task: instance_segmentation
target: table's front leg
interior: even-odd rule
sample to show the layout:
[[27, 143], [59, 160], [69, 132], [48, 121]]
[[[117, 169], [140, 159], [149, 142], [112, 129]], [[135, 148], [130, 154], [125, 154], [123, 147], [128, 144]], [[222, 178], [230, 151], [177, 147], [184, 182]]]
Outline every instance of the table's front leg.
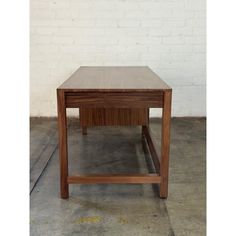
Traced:
[[68, 159], [67, 138], [67, 125], [66, 112], [65, 99], [65, 95], [63, 90], [57, 90], [57, 95], [58, 115], [58, 121], [59, 141], [59, 146], [60, 166], [60, 182], [61, 198], [66, 199], [69, 197], [69, 188], [67, 180], [68, 174]]
[[161, 179], [160, 190], [160, 198], [167, 198], [168, 194], [168, 183], [169, 163], [170, 135], [170, 130], [171, 110], [171, 105], [172, 91], [165, 91], [164, 94], [164, 101], [162, 117], [162, 133], [161, 152], [161, 158], [160, 173], [162, 180]]

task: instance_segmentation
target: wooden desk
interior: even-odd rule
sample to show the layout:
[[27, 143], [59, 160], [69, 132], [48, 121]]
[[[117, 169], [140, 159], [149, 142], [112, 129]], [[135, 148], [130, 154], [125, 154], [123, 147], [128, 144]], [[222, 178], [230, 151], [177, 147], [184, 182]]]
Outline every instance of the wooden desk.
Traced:
[[[113, 183], [153, 183], [160, 184], [160, 188], [159, 194], [161, 198], [167, 198], [168, 194], [168, 180], [169, 158], [171, 105], [172, 89], [164, 82], [151, 70], [147, 67], [81, 67], [57, 89], [58, 116], [59, 138], [60, 172], [61, 194], [61, 198], [66, 199], [69, 197], [69, 184], [74, 184]], [[92, 126], [121, 125], [138, 125], [142, 126], [142, 134], [145, 138], [156, 170], [156, 174], [138, 174], [132, 175], [128, 173], [125, 175], [86, 175], [68, 176], [68, 169], [67, 125], [66, 113], [66, 108], [80, 108], [80, 126], [84, 135], [87, 133], [87, 127]], [[152, 136], [149, 130], [149, 108], [163, 108], [162, 119], [161, 157], [159, 159]]]

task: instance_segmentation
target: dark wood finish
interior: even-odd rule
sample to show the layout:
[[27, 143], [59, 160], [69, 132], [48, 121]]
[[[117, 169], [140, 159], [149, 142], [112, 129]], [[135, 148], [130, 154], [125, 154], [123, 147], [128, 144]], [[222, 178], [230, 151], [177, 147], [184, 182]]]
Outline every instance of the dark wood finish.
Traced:
[[87, 126], [81, 126], [82, 128], [82, 133], [83, 135], [87, 135]]
[[67, 182], [68, 172], [68, 160], [67, 139], [67, 122], [66, 113], [65, 98], [64, 91], [62, 90], [57, 90], [57, 94], [58, 112], [58, 122], [59, 140], [59, 144], [60, 164], [60, 178], [61, 198], [66, 199], [69, 197], [69, 187]]
[[160, 197], [163, 198], [167, 198], [168, 194], [168, 182], [169, 162], [169, 156], [170, 136], [170, 131], [171, 111], [171, 106], [172, 92], [170, 91], [166, 91], [164, 95], [164, 104], [162, 118], [162, 135], [161, 154], [161, 159], [160, 174], [162, 177], [162, 181], [160, 185]]
[[125, 66], [118, 67], [114, 67], [110, 66], [106, 67], [96, 67], [82, 66], [70, 76], [70, 78], [63, 83], [59, 88], [65, 91], [76, 92], [93, 92], [91, 91], [98, 92], [128, 92], [141, 91], [145, 92], [171, 90], [171, 88], [163, 81], [148, 67], [133, 66], [123, 67]]
[[[81, 67], [66, 81], [57, 89], [58, 105], [59, 151], [60, 155], [61, 195], [62, 198], [68, 198], [68, 184], [77, 183], [160, 183], [160, 198], [166, 198], [168, 194], [168, 182], [170, 131], [171, 102], [172, 89], [147, 67]], [[66, 115], [66, 108], [80, 108], [80, 124], [83, 134], [87, 134], [87, 127], [97, 125], [142, 125], [142, 133], [146, 140], [157, 173], [149, 175], [96, 175], [68, 176], [67, 132]], [[158, 157], [156, 148], [149, 130], [149, 107], [163, 108], [161, 161]]]
[[121, 126], [130, 125], [144, 125], [148, 123], [147, 115], [149, 111], [145, 108], [135, 108], [131, 109], [125, 108], [92, 108], [80, 108], [80, 125], [81, 127], [86, 126], [114, 126], [123, 125]]
[[111, 175], [107, 174], [108, 175], [87, 175], [69, 176], [67, 179], [69, 184], [98, 184], [104, 183], [102, 184], [110, 183], [117, 184], [128, 183], [132, 184], [149, 183], [159, 183], [161, 182], [161, 178], [159, 175], [155, 174], [133, 174], [121, 175], [115, 174]]
[[81, 93], [66, 92], [66, 107], [71, 108], [115, 108], [113, 107], [120, 108], [149, 108], [147, 107], [159, 108], [163, 107], [163, 91], [158, 91], [156, 92], [151, 92], [147, 93], [143, 92], [122, 92], [124, 93], [116, 92], [112, 92], [108, 93], [106, 92], [79, 92]]
[[147, 116], [148, 124], [147, 124], [149, 127], [149, 120], [150, 114], [149, 116], [150, 112], [150, 109], [148, 107], [147, 112]]

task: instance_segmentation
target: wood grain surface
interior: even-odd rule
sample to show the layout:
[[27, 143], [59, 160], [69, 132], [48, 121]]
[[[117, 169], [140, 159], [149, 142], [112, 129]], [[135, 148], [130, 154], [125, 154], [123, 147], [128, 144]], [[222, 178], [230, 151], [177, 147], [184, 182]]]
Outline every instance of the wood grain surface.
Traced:
[[128, 174], [124, 175], [118, 174], [106, 174], [102, 175], [87, 175], [69, 176], [68, 179], [68, 183], [71, 184], [84, 184], [107, 183], [117, 183], [115, 184], [122, 183], [138, 184], [143, 183], [160, 183], [161, 181], [161, 177], [157, 174]]
[[134, 108], [130, 109], [130, 108], [125, 109], [119, 108], [107, 108], [109, 109], [101, 108], [81, 108], [79, 112], [80, 112], [80, 125], [81, 127], [88, 126], [86, 127], [93, 126], [114, 126], [123, 125], [121, 126], [127, 125], [131, 126], [132, 125], [143, 125], [148, 124], [148, 109]]
[[148, 67], [137, 67], [133, 66], [123, 67], [94, 67], [82, 66], [71, 75], [58, 89], [63, 89], [66, 91], [102, 91], [106, 92], [115, 91], [121, 91], [121, 92], [133, 90], [140, 91], [170, 90], [171, 88], [157, 75]]
[[[170, 129], [171, 107], [172, 89], [163, 81], [152, 70], [147, 67], [80, 67], [76, 72], [57, 89], [58, 107], [59, 152], [60, 156], [61, 198], [65, 199], [69, 197], [69, 184], [84, 183], [160, 183], [160, 188], [159, 194], [161, 198], [167, 198], [168, 194], [169, 147], [170, 143]], [[66, 108], [80, 108], [80, 124], [83, 134], [87, 134], [87, 126], [104, 125], [142, 125], [142, 133], [146, 140], [155, 168], [156, 174], [146, 175], [141, 174], [115, 175], [89, 175], [68, 176], [68, 160]], [[148, 126], [149, 122], [149, 108], [163, 108], [161, 154], [160, 161]]]
[[163, 107], [163, 91], [158, 91], [156, 92], [112, 92], [106, 93], [108, 92], [80, 92], [76, 93], [66, 92], [65, 95], [65, 101], [66, 107], [71, 108], [77, 108], [81, 107], [92, 108], [130, 108], [130, 107], [137, 108], [149, 108], [147, 107], [159, 108]]

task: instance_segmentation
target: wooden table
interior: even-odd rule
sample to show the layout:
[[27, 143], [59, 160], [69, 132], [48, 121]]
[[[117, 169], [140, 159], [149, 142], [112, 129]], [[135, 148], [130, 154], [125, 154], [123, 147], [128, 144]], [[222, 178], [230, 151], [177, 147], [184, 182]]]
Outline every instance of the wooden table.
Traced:
[[[69, 197], [69, 184], [122, 183], [154, 183], [160, 185], [159, 192], [160, 198], [167, 198], [168, 194], [168, 180], [169, 158], [171, 106], [172, 89], [155, 74], [152, 70], [147, 67], [80, 67], [76, 72], [57, 89], [58, 116], [59, 138], [60, 172], [60, 176], [61, 198], [66, 199]], [[145, 139], [149, 149], [156, 172], [155, 174], [129, 174], [123, 175], [115, 174], [69, 176], [68, 171], [68, 156], [66, 108], [79, 108], [80, 114], [80, 126], [84, 135], [87, 134], [87, 127], [93, 126], [120, 125], [138, 125], [142, 126], [142, 134]], [[149, 130], [149, 108], [162, 108], [162, 129], [161, 148], [160, 159], [157, 153], [156, 146], [153, 140], [151, 132]]]

